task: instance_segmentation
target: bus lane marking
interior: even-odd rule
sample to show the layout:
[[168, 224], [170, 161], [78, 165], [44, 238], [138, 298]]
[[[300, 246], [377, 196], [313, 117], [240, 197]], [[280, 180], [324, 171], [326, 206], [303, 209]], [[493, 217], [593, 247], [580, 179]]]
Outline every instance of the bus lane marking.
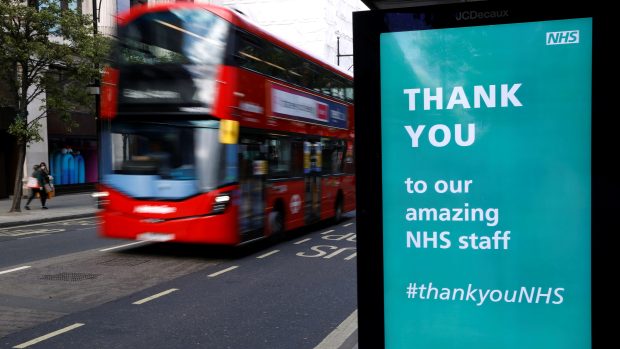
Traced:
[[336, 234], [326, 235], [322, 237], [323, 240], [334, 241], [339, 241], [356, 242], [356, 233], [345, 233], [343, 234]]
[[344, 260], [350, 260], [356, 257], [357, 253], [356, 252], [351, 255], [345, 258]]
[[353, 224], [354, 223], [346, 223], [348, 224], [344, 224], [343, 227], [347, 227]]
[[92, 220], [79, 220], [77, 221], [65, 222], [61, 224], [64, 225], [68, 225], [87, 226], [95, 226], [103, 224], [101, 223], [103, 222]]
[[145, 240], [143, 241], [139, 241], [131, 243], [121, 245], [107, 248], [99, 250], [101, 252], [106, 252], [112, 250], [121, 248], [134, 245], [143, 243], [148, 242]]
[[32, 267], [30, 266], [21, 266], [23, 267], [19, 267], [7, 270], [1, 271], [0, 270], [0, 275], [2, 274], [6, 274], [8, 273], [17, 271], [27, 269]]
[[343, 322], [326, 337], [313, 349], [323, 349], [338, 348], [345, 343], [346, 340], [357, 330], [358, 326], [358, 321], [357, 308], [353, 313], [346, 318]]
[[341, 248], [337, 246], [327, 245], [316, 245], [309, 248], [310, 251], [306, 251], [298, 252], [296, 255], [300, 257], [313, 258], [317, 258], [330, 259], [344, 252], [352, 252], [351, 254], [344, 258], [344, 260], [350, 260], [356, 257], [356, 247], [347, 247]]
[[161, 297], [167, 295], [171, 293], [179, 290], [180, 289], [173, 288], [156, 294], [137, 301], [132, 303], [132, 304], [136, 305], [140, 305], [142, 304]]
[[237, 266], [231, 266], [231, 267], [224, 269], [214, 273], [208, 275], [208, 277], [212, 278], [227, 272], [235, 269], [239, 267]]
[[101, 224], [101, 222], [96, 221], [93, 219], [88, 219], [90, 218], [85, 219], [80, 219], [68, 220], [57, 222], [53, 222], [47, 223], [45, 224], [52, 225], [74, 226], [95, 226]]
[[101, 223], [94, 221], [94, 218], [75, 218], [73, 219], [62, 220], [50, 222], [46, 222], [30, 224], [20, 225], [10, 228], [4, 228], [0, 230], [5, 231], [7, 231], [11, 229], [18, 228], [22, 228], [36, 226], [62, 225], [72, 225], [74, 221], [75, 223], [77, 220], [79, 225], [87, 225], [85, 224], [81, 224], [79, 221], [83, 221], [85, 223], [92, 219], [94, 224], [98, 225]]
[[311, 240], [311, 238], [308, 238], [301, 240], [294, 243], [294, 244], [299, 245], [297, 244], [301, 244], [310, 240]]
[[266, 253], [260, 256], [256, 257], [258, 259], [262, 259], [279, 252], [281, 250], [273, 250], [273, 251]]
[[[332, 258], [337, 255], [343, 252], [348, 251], [354, 250], [356, 251], [356, 247], [343, 247], [345, 248], [340, 248], [336, 251], [322, 258], [327, 259], [328, 259]], [[349, 260], [355, 257], [356, 256], [356, 252], [354, 252], [350, 256], [345, 258], [345, 260]]]
[[[300, 257], [313, 258], [331, 259], [343, 253], [345, 253], [339, 257], [342, 257], [346, 262], [357, 257], [356, 247], [342, 247], [331, 245], [317, 245], [309, 247], [309, 250], [298, 252], [296, 255]], [[325, 235], [321, 237], [321, 240], [326, 240], [331, 243], [340, 242], [356, 242], [356, 233], [346, 233], [342, 234], [335, 234]]]
[[39, 337], [24, 343], [17, 345], [13, 347], [19, 349], [26, 348], [33, 345], [53, 337], [80, 327], [84, 325], [83, 323], [75, 323], [75, 324], [68, 326], [64, 328]]
[[86, 228], [75, 229], [75, 231], [91, 230], [96, 228], [92, 226], [91, 226]]
[[35, 236], [31, 236], [21, 237], [17, 239], [19, 240], [30, 239], [40, 237], [51, 235], [52, 234], [40, 234]]
[[42, 228], [44, 229], [37, 229], [33, 230], [25, 229], [18, 229], [5, 232], [3, 232], [4, 235], [12, 237], [16, 237], [21, 236], [35, 234], [49, 234], [63, 232], [67, 230], [61, 228], [57, 229], [46, 229]]
[[336, 231], [332, 229], [321, 233], [321, 235], [329, 234], [330, 233]]

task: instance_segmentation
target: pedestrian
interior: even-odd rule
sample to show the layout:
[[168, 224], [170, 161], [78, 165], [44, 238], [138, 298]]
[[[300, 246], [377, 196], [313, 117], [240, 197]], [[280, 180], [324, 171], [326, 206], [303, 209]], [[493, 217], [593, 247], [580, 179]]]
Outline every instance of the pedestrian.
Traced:
[[54, 189], [53, 182], [53, 176], [50, 175], [50, 172], [45, 162], [41, 162], [39, 166], [44, 180], [44, 184], [43, 186], [45, 190], [47, 193], [48, 199], [50, 198], [53, 193]]
[[47, 193], [45, 189], [45, 181], [42, 171], [41, 173], [40, 165], [35, 165], [33, 168], [33, 172], [31, 176], [36, 179], [38, 187], [31, 187], [31, 194], [25, 206], [25, 210], [30, 210], [29, 204], [35, 197], [38, 192], [39, 194], [42, 206], [42, 209], [48, 209], [45, 205], [47, 197]]

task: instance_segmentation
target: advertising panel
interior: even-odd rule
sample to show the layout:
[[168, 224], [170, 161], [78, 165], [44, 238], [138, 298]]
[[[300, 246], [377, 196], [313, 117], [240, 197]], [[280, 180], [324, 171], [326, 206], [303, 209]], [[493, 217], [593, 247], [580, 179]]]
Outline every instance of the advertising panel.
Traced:
[[381, 108], [383, 195], [383, 233], [386, 348], [420, 347], [425, 348], [586, 348], [590, 346], [590, 210], [592, 18], [387, 33], [381, 34]]
[[298, 90], [275, 84], [271, 84], [271, 109], [274, 116], [304, 122], [317, 124], [345, 129], [347, 128], [347, 106], [330, 100], [303, 92]]

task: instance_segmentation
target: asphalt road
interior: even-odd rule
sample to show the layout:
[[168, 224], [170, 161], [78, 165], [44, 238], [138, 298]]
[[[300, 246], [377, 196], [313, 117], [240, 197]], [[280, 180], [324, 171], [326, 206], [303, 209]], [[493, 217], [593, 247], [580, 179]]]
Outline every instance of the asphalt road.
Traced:
[[298, 232], [281, 242], [269, 241], [236, 249], [183, 245], [142, 243], [115, 248], [132, 242], [98, 239], [93, 219], [87, 219], [17, 228], [0, 230], [0, 347], [65, 348], [305, 348], [331, 348], [343, 340], [333, 336], [344, 327], [356, 329], [356, 241], [354, 217], [334, 226], [318, 226]]
[[56, 222], [26, 225], [10, 228], [0, 228], [0, 269], [35, 260], [39, 260], [72, 253], [126, 243], [126, 240], [106, 240], [98, 238], [96, 234], [97, 222], [95, 218], [83, 218], [81, 219], [72, 219]]

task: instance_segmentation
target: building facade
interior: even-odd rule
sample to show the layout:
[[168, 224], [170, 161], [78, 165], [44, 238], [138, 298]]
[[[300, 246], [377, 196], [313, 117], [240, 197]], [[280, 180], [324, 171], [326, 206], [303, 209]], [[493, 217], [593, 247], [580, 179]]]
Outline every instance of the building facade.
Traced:
[[[80, 125], [68, 132], [59, 115], [46, 106], [47, 91], [39, 95], [28, 105], [29, 121], [38, 116], [43, 112], [45, 116], [38, 121], [41, 125], [40, 134], [43, 140], [35, 143], [30, 143], [26, 151], [26, 156], [22, 172], [23, 181], [29, 176], [34, 165], [43, 162], [47, 163], [59, 191], [78, 191], [93, 188], [98, 181], [98, 146], [96, 121], [92, 114], [85, 110], [77, 110], [72, 113], [73, 119]], [[12, 121], [15, 114], [14, 106], [0, 107], [0, 198], [6, 198], [12, 195], [14, 190], [15, 170], [17, 163], [15, 138], [7, 133], [8, 127]], [[85, 14], [92, 14], [93, 4], [100, 7], [100, 13], [111, 13], [98, 19], [99, 31], [108, 34], [113, 34], [115, 19], [111, 14], [116, 9], [116, 5], [110, 1], [84, 0], [79, 3], [69, 6], [75, 6]], [[60, 78], [62, 71], [48, 70], [45, 74]], [[8, 94], [8, 87], [0, 82], [0, 94]], [[91, 101], [95, 105], [95, 95]], [[58, 0], [63, 4], [63, 0]]]

